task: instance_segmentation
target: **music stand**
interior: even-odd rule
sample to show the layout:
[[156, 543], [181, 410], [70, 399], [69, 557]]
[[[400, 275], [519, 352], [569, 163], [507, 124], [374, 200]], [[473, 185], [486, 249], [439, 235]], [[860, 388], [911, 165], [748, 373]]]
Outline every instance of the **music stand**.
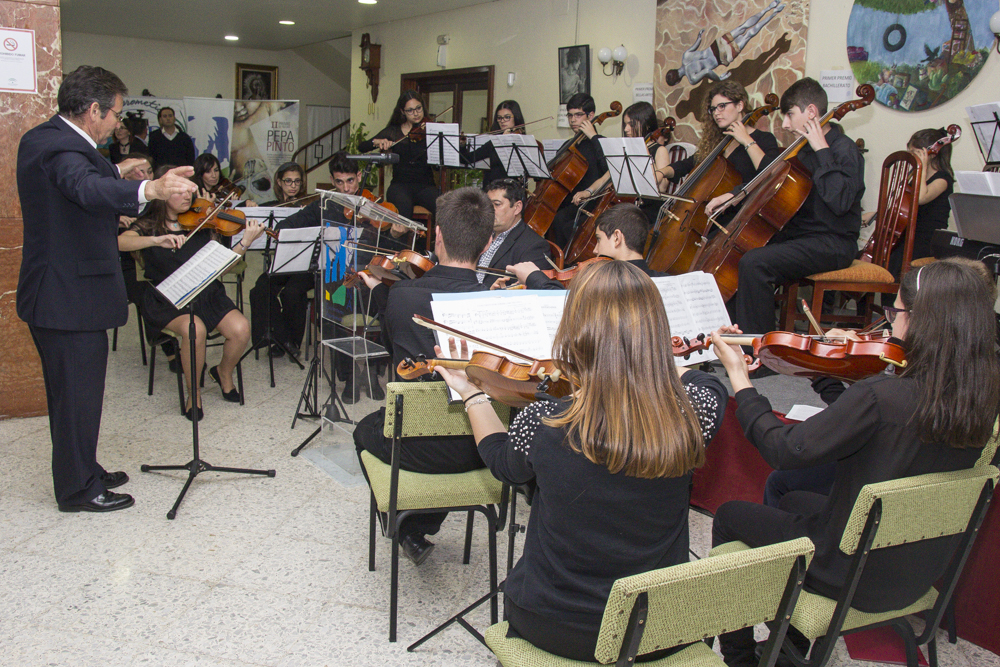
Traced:
[[[189, 474], [174, 504], [167, 514], [168, 520], [173, 520], [176, 516], [177, 511], [193, 481], [201, 472], [224, 472], [241, 474], [264, 475], [274, 478], [277, 473], [274, 469], [262, 470], [214, 466], [200, 458], [199, 425], [200, 420], [197, 409], [198, 382], [201, 370], [197, 368], [196, 331], [194, 304], [200, 294], [213, 280], [207, 280], [191, 290], [185, 298], [190, 300], [185, 305], [189, 318], [190, 385], [192, 436], [193, 457], [188, 463], [179, 465], [155, 465], [141, 464], [140, 472], [187, 470]], [[237, 258], [230, 262], [230, 266], [238, 261], [239, 255], [231, 253]], [[175, 274], [183, 271], [187, 264], [186, 262]], [[167, 280], [173, 277], [173, 273]], [[197, 255], [190, 262], [197, 258]]]
[[984, 169], [1000, 166], [1000, 144], [997, 140], [1000, 132], [1000, 113], [996, 110], [989, 109], [989, 107], [998, 107], [1000, 104], [995, 103], [966, 108], [970, 118], [970, 122], [981, 154], [984, 160]]
[[602, 138], [600, 140], [616, 192], [621, 195], [637, 197], [636, 205], [641, 206], [643, 199], [667, 199], [659, 193], [653, 168], [653, 160], [648, 151], [642, 138]]
[[528, 178], [551, 179], [551, 174], [545, 161], [543, 152], [532, 135], [511, 134], [495, 135], [492, 140], [496, 152], [508, 176], [512, 176], [520, 180], [522, 185], [526, 184]]

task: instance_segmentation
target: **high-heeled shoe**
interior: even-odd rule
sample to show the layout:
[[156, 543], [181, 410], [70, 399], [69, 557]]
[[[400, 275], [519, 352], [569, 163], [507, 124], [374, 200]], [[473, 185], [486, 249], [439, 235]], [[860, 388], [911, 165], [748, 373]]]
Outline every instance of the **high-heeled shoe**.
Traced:
[[218, 365], [209, 369], [209, 376], [219, 385], [222, 392], [222, 395], [225, 400], [231, 402], [240, 402], [241, 399], [239, 391], [235, 387], [227, 393], [223, 388], [222, 390], [222, 385], [218, 370]]
[[194, 421], [194, 416], [196, 411], [198, 421], [203, 420], [204, 416], [203, 408], [200, 406], [193, 408], [188, 408], [185, 412], [185, 417], [190, 421]]

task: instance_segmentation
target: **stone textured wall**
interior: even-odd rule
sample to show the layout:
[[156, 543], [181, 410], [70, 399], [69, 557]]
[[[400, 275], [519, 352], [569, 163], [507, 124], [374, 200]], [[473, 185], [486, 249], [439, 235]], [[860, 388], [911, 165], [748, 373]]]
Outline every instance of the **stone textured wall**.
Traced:
[[0, 93], [0, 419], [46, 414], [46, 402], [40, 364], [27, 327], [16, 315], [15, 297], [21, 254], [23, 224], [16, 186], [16, 153], [21, 136], [29, 129], [55, 114], [57, 91], [62, 78], [62, 67], [59, 0], [0, 0], [0, 25], [12, 28], [35, 30], [36, 60], [39, 95]]

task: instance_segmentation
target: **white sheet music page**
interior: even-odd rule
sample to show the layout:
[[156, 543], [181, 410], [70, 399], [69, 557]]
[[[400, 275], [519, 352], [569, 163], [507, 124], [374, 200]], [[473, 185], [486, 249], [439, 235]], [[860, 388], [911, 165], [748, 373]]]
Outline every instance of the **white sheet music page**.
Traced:
[[[474, 152], [492, 141], [494, 135], [486, 134], [480, 134], [478, 135], [466, 135], [466, 147], [470, 152]], [[471, 164], [463, 165], [472, 168], [487, 170], [490, 166], [490, 162], [488, 158], [484, 158]]]
[[[679, 276], [667, 276], [652, 279], [661, 295], [673, 336], [692, 338], [701, 333], [709, 334], [721, 326], [731, 324], [725, 305], [713, 276], [703, 272], [692, 272]], [[686, 360], [678, 358], [677, 363], [684, 366], [693, 365], [716, 359], [716, 354], [711, 349], [693, 354]]]
[[157, 290], [177, 308], [183, 308], [206, 286], [240, 260], [241, 256], [215, 241], [209, 241], [205, 246], [173, 273], [156, 286]]
[[[489, 298], [454, 301], [431, 301], [433, 317], [439, 323], [507, 349], [537, 359], [548, 359], [551, 355], [551, 343], [538, 297], [533, 295], [522, 298]], [[450, 358], [447, 334], [435, 330], [436, 339], [443, 353], [441, 358]], [[470, 342], [469, 353], [479, 350], [490, 352], [494, 351]], [[451, 401], [460, 400], [460, 395], [449, 389]], [[510, 360], [521, 364], [527, 360], [514, 358]]]
[[441, 147], [443, 147], [444, 166], [462, 167], [458, 151], [459, 141], [459, 125], [455, 123], [426, 123], [426, 145], [428, 152], [428, 164], [436, 166], [441, 164]]
[[601, 137], [600, 143], [606, 158], [616, 192], [623, 195], [638, 195], [654, 198], [659, 197], [651, 158], [642, 138], [615, 137], [611, 138]]

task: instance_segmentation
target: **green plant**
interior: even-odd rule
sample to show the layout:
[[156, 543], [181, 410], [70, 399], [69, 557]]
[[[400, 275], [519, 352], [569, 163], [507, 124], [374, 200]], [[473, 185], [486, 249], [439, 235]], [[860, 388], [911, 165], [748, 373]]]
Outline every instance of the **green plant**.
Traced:
[[[344, 146], [344, 150], [349, 154], [358, 154], [360, 151], [360, 144], [368, 139], [368, 133], [365, 129], [367, 125], [362, 121], [360, 124], [351, 124], [351, 131]], [[373, 170], [368, 176], [366, 183], [361, 184], [363, 188], [376, 189], [379, 183], [379, 174], [378, 170]]]

